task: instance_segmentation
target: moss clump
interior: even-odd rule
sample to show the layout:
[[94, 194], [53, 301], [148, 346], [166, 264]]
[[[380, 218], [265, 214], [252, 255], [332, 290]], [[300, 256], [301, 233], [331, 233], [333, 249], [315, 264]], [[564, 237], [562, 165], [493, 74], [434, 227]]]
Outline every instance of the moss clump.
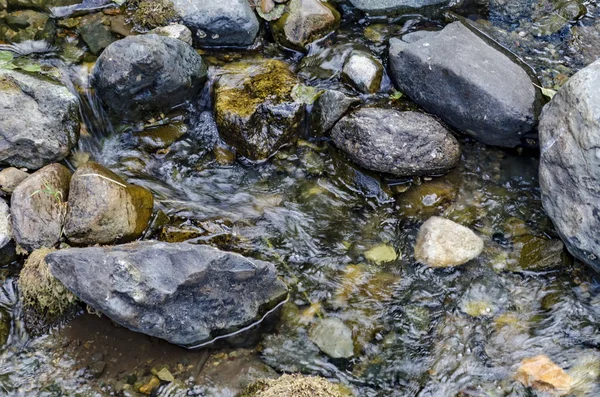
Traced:
[[55, 250], [46, 248], [42, 248], [32, 252], [26, 261], [21, 271], [18, 283], [21, 296], [25, 306], [33, 309], [45, 318], [51, 321], [61, 316], [71, 309], [77, 300], [76, 296], [64, 287], [51, 273], [45, 259], [47, 255]]
[[130, 0], [128, 9], [130, 13], [132, 21], [134, 22], [136, 30], [143, 31], [159, 27], [169, 25], [167, 24], [178, 16], [171, 0]]
[[295, 375], [284, 375], [277, 379], [261, 379], [249, 386], [239, 397], [345, 397], [352, 396], [352, 393], [341, 386], [332, 383], [322, 378], [318, 377]]

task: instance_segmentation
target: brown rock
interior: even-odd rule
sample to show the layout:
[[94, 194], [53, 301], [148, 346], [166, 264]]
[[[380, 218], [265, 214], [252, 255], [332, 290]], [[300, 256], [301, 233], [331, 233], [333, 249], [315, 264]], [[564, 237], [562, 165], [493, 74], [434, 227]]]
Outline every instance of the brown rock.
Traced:
[[572, 378], [560, 367], [554, 363], [546, 355], [540, 355], [535, 357], [524, 359], [515, 376], [515, 379], [527, 386], [543, 391], [551, 392], [557, 395], [562, 396], [568, 394], [572, 386]]
[[29, 177], [28, 173], [17, 168], [12, 167], [8, 167], [0, 171], [0, 190], [5, 193], [12, 194], [16, 187], [24, 180]]

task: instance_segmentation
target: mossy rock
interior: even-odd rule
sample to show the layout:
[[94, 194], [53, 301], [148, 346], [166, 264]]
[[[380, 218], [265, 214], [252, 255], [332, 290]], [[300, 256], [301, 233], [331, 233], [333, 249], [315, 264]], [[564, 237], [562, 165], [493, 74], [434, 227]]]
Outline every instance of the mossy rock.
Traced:
[[458, 192], [458, 187], [449, 181], [442, 179], [435, 179], [410, 188], [407, 192], [399, 196], [398, 203], [402, 215], [409, 217], [415, 217], [419, 219], [427, 219], [432, 216], [441, 214], [447, 205], [456, 199]]
[[343, 386], [332, 383], [323, 378], [317, 377], [297, 375], [284, 375], [277, 379], [261, 379], [250, 385], [239, 397], [348, 397], [353, 395], [348, 389]]
[[77, 303], [77, 297], [70, 292], [65, 286], [52, 275], [45, 259], [48, 254], [55, 251], [54, 249], [42, 248], [32, 252], [26, 261], [21, 271], [18, 283], [20, 294], [24, 305], [32, 309], [40, 316], [50, 322], [54, 321], [68, 312]]
[[178, 17], [177, 13], [173, 4], [170, 0], [130, 0], [128, 10], [132, 21], [135, 25], [135, 29], [139, 31], [146, 31], [155, 28], [168, 25], [172, 21]]
[[236, 148], [240, 154], [252, 160], [263, 160], [275, 153], [280, 147], [296, 141], [298, 129], [303, 119], [305, 105], [293, 99], [292, 91], [299, 82], [287, 63], [277, 60], [254, 60], [229, 64], [222, 69], [220, 77], [215, 85], [215, 115], [220, 134], [226, 143]]
[[528, 270], [532, 271], [556, 268], [565, 265], [565, 258], [564, 245], [561, 240], [555, 239], [550, 240], [530, 235], [525, 235], [514, 239], [514, 255], [518, 260], [513, 262], [516, 266], [510, 266], [509, 270], [515, 271], [522, 270]]

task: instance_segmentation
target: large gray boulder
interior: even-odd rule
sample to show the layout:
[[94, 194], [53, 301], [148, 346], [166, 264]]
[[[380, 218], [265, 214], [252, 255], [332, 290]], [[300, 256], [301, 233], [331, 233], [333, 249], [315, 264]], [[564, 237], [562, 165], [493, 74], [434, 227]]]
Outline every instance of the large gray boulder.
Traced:
[[379, 14], [385, 14], [407, 9], [416, 9], [429, 6], [445, 4], [449, 3], [449, 0], [350, 0], [350, 2], [357, 8], [368, 13]]
[[63, 160], [77, 143], [80, 127], [78, 99], [64, 86], [46, 79], [39, 78], [12, 70], [0, 69], [0, 163], [32, 169], [38, 169], [48, 164]]
[[600, 272], [600, 184], [600, 59], [594, 63], [575, 74], [560, 90], [549, 104], [544, 108], [540, 120], [539, 128], [541, 152], [540, 167], [540, 182], [544, 207], [571, 253]]
[[117, 323], [132, 330], [167, 340], [172, 343], [190, 347], [212, 339], [217, 336], [235, 331], [258, 320], [288, 296], [286, 286], [277, 278], [276, 269], [272, 264], [258, 260], [251, 260], [237, 254], [224, 252], [212, 247], [185, 243], [170, 244], [161, 242], [146, 241], [111, 247], [77, 248], [57, 251], [47, 256], [46, 260], [53, 275], [79, 298]]
[[126, 119], [135, 119], [154, 111], [166, 112], [196, 95], [207, 79], [207, 65], [191, 46], [178, 39], [151, 34], [137, 36], [130, 36], [113, 43], [104, 50], [93, 69], [91, 82], [97, 94], [108, 108], [116, 115]]
[[202, 46], [247, 46], [252, 45], [259, 31], [259, 22], [247, 0], [208, 1], [206, 0], [172, 0], [174, 6], [181, 18], [184, 25], [191, 29], [195, 36], [195, 41]]
[[484, 143], [497, 146], [512, 147], [518, 146], [525, 135], [535, 128], [541, 102], [527, 73], [505, 55], [492, 47], [460, 22], [454, 22], [438, 32], [417, 32], [406, 35], [401, 39], [390, 39], [389, 57], [392, 79], [396, 85], [415, 102], [429, 112], [435, 114], [454, 127]]
[[440, 174], [446, 172], [457, 165], [460, 159], [461, 149], [455, 137], [434, 118], [425, 114], [414, 112], [402, 112], [390, 109], [368, 108], [363, 108], [344, 117], [334, 126], [331, 136], [336, 146], [342, 150], [356, 163], [369, 170], [386, 173], [401, 177], [408, 176]]
[[69, 197], [69, 209], [66, 217], [64, 232], [71, 243], [78, 245], [111, 244], [118, 242], [130, 242], [140, 237], [146, 228], [153, 212], [153, 196], [148, 190], [142, 187], [129, 184], [119, 176], [97, 163], [89, 162], [78, 168], [71, 178]]
[[60, 242], [67, 207], [66, 202], [68, 197], [71, 174], [67, 168], [59, 164], [51, 164], [34, 173], [17, 186], [11, 197], [11, 210], [13, 231], [15, 240], [20, 246], [30, 252], [43, 247], [51, 248]]

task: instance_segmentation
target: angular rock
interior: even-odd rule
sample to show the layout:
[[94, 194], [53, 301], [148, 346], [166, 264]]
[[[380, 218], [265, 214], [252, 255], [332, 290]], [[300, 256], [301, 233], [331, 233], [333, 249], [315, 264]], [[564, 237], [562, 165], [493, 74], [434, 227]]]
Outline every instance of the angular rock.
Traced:
[[9, 167], [0, 171], [0, 190], [5, 193], [11, 194], [17, 186], [30, 175], [26, 172], [21, 170], [13, 167]]
[[414, 256], [417, 261], [426, 265], [436, 268], [458, 266], [478, 257], [483, 250], [484, 244], [482, 239], [469, 229], [452, 221], [438, 217], [432, 217], [423, 224], [419, 231], [416, 243]]
[[215, 116], [219, 132], [226, 143], [234, 147], [244, 156], [252, 160], [262, 160], [267, 158], [283, 146], [296, 141], [299, 126], [304, 116], [305, 105], [292, 97], [292, 91], [299, 81], [289, 68], [288, 64], [278, 60], [260, 60], [258, 61], [233, 63], [226, 66], [215, 84]]
[[310, 340], [317, 345], [324, 353], [333, 358], [351, 358], [354, 354], [354, 347], [352, 337], [352, 331], [340, 320], [336, 318], [328, 318], [321, 321], [310, 331]]
[[178, 39], [189, 45], [193, 44], [192, 36], [192, 32], [184, 25], [178, 24], [172, 24], [170, 25], [156, 28], [150, 31], [149, 33], [173, 38]]
[[363, 108], [342, 118], [334, 127], [331, 133], [332, 138], [336, 146], [345, 152], [354, 162], [367, 169], [399, 176], [427, 175], [444, 173], [456, 166], [460, 159], [461, 148], [454, 136], [432, 117], [425, 114], [414, 112], [402, 112], [390, 109], [368, 108]]
[[361, 103], [359, 99], [346, 96], [344, 93], [334, 90], [328, 90], [321, 94], [315, 103], [311, 116], [312, 121], [311, 124], [314, 127], [317, 134], [323, 134], [331, 130], [335, 124], [341, 119], [352, 106]]
[[108, 108], [116, 115], [126, 119], [135, 119], [154, 111], [166, 112], [196, 95], [207, 79], [207, 65], [192, 47], [180, 40], [153, 34], [140, 36], [130, 36], [115, 42], [106, 48], [99, 58], [92, 72], [91, 82], [97, 94]]
[[172, 0], [174, 6], [181, 19], [183, 24], [192, 30], [196, 42], [202, 46], [247, 46], [252, 45], [259, 31], [259, 23], [247, 0], [208, 1], [204, 0]]
[[97, 55], [116, 40], [116, 38], [112, 33], [110, 29], [110, 24], [104, 23], [110, 19], [101, 13], [92, 15], [83, 17], [79, 27], [79, 31], [82, 38], [85, 42], [92, 53]]
[[69, 210], [66, 217], [65, 228], [65, 234], [71, 243], [78, 245], [111, 244], [118, 242], [130, 242], [140, 237], [146, 228], [153, 212], [153, 195], [145, 188], [129, 184], [120, 177], [99, 164], [88, 162], [77, 169], [71, 179], [69, 197]]
[[0, 69], [0, 128], [0, 163], [33, 169], [38, 169], [48, 164], [63, 160], [77, 143], [79, 136], [79, 107], [77, 98], [65, 87], [49, 80], [39, 78], [12, 70]]
[[245, 258], [237, 254], [225, 252], [209, 246], [180, 243], [173, 244], [149, 241], [143, 241], [119, 246], [64, 249], [48, 255], [46, 259], [54, 276], [82, 300], [117, 323], [134, 331], [164, 339], [172, 343], [189, 347], [208, 341], [217, 336], [235, 331], [259, 319], [287, 297], [287, 288], [277, 277], [275, 266], [269, 263]]
[[528, 387], [532, 387], [541, 391], [550, 392], [554, 395], [563, 396], [569, 394], [573, 384], [573, 379], [560, 367], [553, 362], [545, 355], [541, 355], [532, 358], [524, 359], [521, 364], [515, 375], [515, 379], [519, 381]]
[[449, 0], [350, 0], [350, 3], [360, 10], [370, 13], [377, 14], [385, 14], [407, 9], [416, 9], [429, 6], [447, 4]]
[[575, 256], [600, 272], [600, 237], [598, 233], [600, 226], [600, 173], [600, 106], [600, 60], [576, 73], [559, 91], [542, 112], [539, 128], [541, 153], [540, 164], [540, 183], [544, 208], [549, 215], [570, 252]]
[[7, 204], [4, 200], [0, 199], [0, 251], [9, 244], [12, 239], [12, 227], [10, 214], [10, 210]]
[[289, 3], [283, 16], [271, 25], [272, 31], [275, 38], [278, 42], [285, 46], [302, 51], [306, 51], [306, 46], [312, 42], [328, 34], [337, 28], [339, 24], [341, 16], [334, 6], [319, 0], [291, 0]]
[[13, 231], [16, 243], [26, 250], [31, 251], [44, 247], [52, 248], [60, 241], [66, 210], [66, 201], [68, 197], [71, 174], [67, 168], [59, 164], [51, 164], [32, 174], [15, 189], [11, 197], [11, 207]]
[[453, 22], [438, 32], [416, 32], [404, 36], [402, 40], [391, 39], [389, 52], [391, 77], [399, 89], [427, 111], [440, 117], [447, 123], [482, 142], [490, 145], [510, 147], [518, 146], [524, 137], [534, 129], [541, 103], [530, 78], [524, 70], [499, 51], [490, 46], [460, 22]]
[[383, 76], [383, 67], [377, 59], [367, 52], [355, 50], [348, 57], [342, 69], [342, 77], [361, 92], [366, 93], [375, 93], [379, 90]]

